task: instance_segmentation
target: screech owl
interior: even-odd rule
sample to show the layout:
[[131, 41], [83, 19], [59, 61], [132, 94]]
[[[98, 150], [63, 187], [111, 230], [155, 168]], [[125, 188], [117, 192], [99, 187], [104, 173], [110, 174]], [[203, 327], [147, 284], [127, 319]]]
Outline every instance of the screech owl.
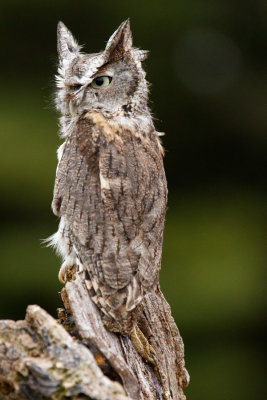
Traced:
[[59, 65], [57, 79], [56, 107], [60, 114], [61, 135], [65, 140], [58, 150], [58, 162], [52, 207], [54, 214], [60, 218], [59, 229], [50, 239], [62, 257], [63, 263], [59, 272], [59, 279], [64, 281], [73, 267], [77, 266], [77, 273], [82, 273], [91, 297], [100, 310], [104, 324], [109, 330], [130, 336], [136, 326], [135, 310], [140, 306], [145, 295], [154, 290], [158, 282], [161, 263], [162, 243], [167, 197], [167, 189], [163, 161], [163, 150], [148, 107], [148, 88], [141, 62], [146, 58], [147, 52], [133, 47], [129, 20], [125, 20], [108, 40], [104, 51], [91, 54], [84, 54], [72, 35], [61, 21], [58, 25], [58, 43]]

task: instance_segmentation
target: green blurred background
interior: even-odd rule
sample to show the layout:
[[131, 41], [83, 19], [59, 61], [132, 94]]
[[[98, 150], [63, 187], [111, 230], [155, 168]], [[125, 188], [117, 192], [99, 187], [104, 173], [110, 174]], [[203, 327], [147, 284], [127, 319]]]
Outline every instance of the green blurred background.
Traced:
[[0, 5], [1, 63], [1, 87], [0, 102], [1, 130], [0, 135], [1, 227], [0, 318], [24, 319], [26, 305], [37, 303], [54, 315], [60, 304], [57, 276], [60, 263], [51, 249], [44, 248], [40, 241], [56, 231], [58, 222], [50, 210], [56, 165], [56, 149], [60, 143], [57, 134], [57, 116], [53, 108], [54, 75], [56, 71], [56, 25], [58, 20], [64, 21], [88, 52], [94, 52], [103, 48], [110, 35], [124, 19], [130, 16], [135, 45], [152, 51], [145, 65], [151, 86], [151, 106], [158, 131], [165, 131], [164, 144], [166, 148], [165, 166], [169, 184], [169, 200], [164, 243], [161, 285], [169, 302], [185, 343], [186, 364], [191, 376], [191, 383], [186, 392], [189, 400], [213, 400], [262, 398], [264, 391], [263, 355], [266, 297], [264, 291], [266, 208], [265, 172], [266, 168], [266, 55], [267, 7], [264, 1], [187, 0], [143, 1], [38, 1], [2, 0]]

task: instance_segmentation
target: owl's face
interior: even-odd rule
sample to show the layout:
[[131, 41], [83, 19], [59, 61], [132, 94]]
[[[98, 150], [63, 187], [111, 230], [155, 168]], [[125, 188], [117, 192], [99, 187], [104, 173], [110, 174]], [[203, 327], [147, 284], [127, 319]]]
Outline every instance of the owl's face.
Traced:
[[72, 117], [80, 114], [86, 110], [98, 110], [110, 115], [136, 113], [143, 113], [147, 106], [147, 85], [144, 72], [141, 65], [141, 61], [145, 58], [147, 52], [136, 49], [132, 47], [132, 37], [128, 20], [119, 25], [120, 26], [110, 38], [104, 51], [96, 54], [84, 54], [80, 52], [80, 48], [72, 35], [61, 21], [58, 26], [58, 40], [59, 66], [57, 80], [57, 85], [58, 89], [56, 101], [57, 107], [65, 117]]

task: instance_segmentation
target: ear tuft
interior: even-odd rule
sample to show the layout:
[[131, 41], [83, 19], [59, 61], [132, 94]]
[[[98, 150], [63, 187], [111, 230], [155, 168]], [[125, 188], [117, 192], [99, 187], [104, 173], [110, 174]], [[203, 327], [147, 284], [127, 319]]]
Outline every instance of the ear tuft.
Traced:
[[134, 49], [135, 55], [136, 53], [136, 59], [137, 57], [138, 61], [142, 61], [141, 62], [145, 60], [148, 56], [149, 52], [148, 50], [144, 50]]
[[80, 51], [80, 47], [72, 34], [67, 28], [61, 20], [58, 24], [57, 31], [57, 48], [60, 61], [62, 61], [66, 59], [68, 59], [76, 55]]
[[109, 55], [109, 59], [114, 61], [119, 59], [122, 58], [123, 54], [130, 50], [132, 47], [132, 34], [130, 28], [130, 22], [128, 18], [127, 20], [122, 23], [109, 39], [105, 49], [105, 53]]

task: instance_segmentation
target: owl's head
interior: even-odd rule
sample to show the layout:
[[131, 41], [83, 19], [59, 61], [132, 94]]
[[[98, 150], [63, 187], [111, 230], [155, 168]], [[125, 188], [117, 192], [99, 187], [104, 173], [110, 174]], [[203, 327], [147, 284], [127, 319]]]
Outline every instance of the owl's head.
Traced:
[[67, 120], [79, 115], [86, 110], [98, 110], [108, 115], [142, 115], [150, 113], [147, 108], [147, 97], [148, 91], [144, 72], [140, 62], [146, 58], [147, 52], [137, 49], [132, 46], [132, 38], [130, 27], [129, 20], [125, 20], [113, 34], [108, 41], [106, 47], [102, 52], [90, 54], [84, 54], [71, 33], [61, 21], [58, 25], [58, 48], [59, 62], [58, 75], [56, 76], [57, 88], [56, 104], [57, 108]]

